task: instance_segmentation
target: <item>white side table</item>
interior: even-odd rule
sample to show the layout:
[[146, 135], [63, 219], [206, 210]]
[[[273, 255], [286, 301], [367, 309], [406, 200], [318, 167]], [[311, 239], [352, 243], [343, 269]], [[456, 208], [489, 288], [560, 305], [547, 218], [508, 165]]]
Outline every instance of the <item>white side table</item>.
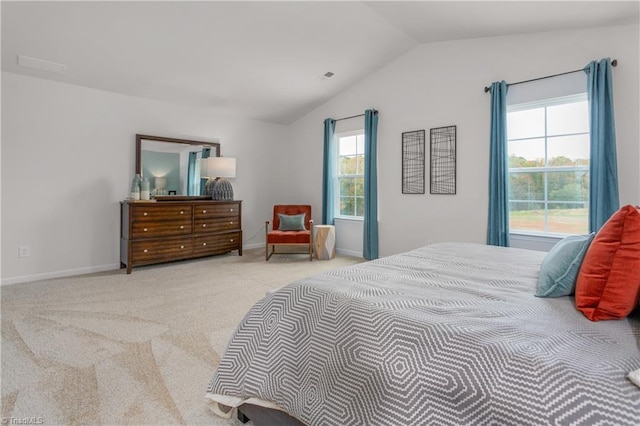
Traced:
[[314, 247], [315, 255], [318, 260], [329, 260], [335, 257], [335, 225], [314, 225]]

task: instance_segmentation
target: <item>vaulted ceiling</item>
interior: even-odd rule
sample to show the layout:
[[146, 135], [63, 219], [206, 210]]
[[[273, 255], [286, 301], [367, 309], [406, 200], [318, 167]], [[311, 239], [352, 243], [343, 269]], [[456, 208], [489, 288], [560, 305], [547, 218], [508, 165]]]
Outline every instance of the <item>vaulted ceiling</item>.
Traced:
[[[285, 124], [290, 123], [420, 43], [536, 32], [639, 23], [639, 3], [635, 1], [553, 1], [549, 2], [419, 1], [315, 1], [210, 1], [188, 2], [177, 1], [105, 2], [3, 2], [1, 6], [2, 24], [2, 70], [123, 94], [206, 108], [217, 114], [237, 116]], [[18, 55], [66, 65], [65, 74], [19, 66]], [[335, 74], [329, 78], [324, 76], [328, 71]]]

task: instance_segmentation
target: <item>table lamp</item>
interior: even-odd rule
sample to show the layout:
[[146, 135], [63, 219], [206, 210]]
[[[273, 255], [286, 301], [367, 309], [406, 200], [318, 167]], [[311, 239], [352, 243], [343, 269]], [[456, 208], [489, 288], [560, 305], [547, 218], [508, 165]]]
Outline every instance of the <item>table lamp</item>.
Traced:
[[234, 198], [233, 189], [231, 184], [226, 178], [236, 178], [236, 159], [228, 157], [209, 157], [207, 163], [208, 173], [211, 177], [215, 176], [216, 178], [212, 191], [212, 199], [217, 200], [233, 200]]

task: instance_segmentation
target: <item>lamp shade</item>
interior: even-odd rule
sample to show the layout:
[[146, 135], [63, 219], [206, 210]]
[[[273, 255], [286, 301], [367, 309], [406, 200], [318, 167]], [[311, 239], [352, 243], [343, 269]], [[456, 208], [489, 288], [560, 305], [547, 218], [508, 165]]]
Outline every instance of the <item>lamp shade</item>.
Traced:
[[208, 162], [209, 158], [204, 158], [206, 159], [200, 159], [198, 160], [200, 168], [200, 177], [203, 178], [207, 178], [212, 176], [209, 173], [208, 166]]
[[236, 159], [228, 157], [209, 157], [207, 163], [207, 167], [209, 176], [213, 177], [226, 178], [236, 178]]

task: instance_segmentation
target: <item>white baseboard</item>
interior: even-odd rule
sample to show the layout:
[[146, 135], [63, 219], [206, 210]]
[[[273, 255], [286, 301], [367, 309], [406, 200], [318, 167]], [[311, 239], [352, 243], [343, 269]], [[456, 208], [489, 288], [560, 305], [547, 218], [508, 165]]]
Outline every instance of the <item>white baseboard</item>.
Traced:
[[[74, 269], [65, 270], [15, 277], [3, 278], [0, 282], [0, 286], [16, 284], [51, 279], [67, 277], [86, 274], [120, 269], [120, 265], [119, 263], [113, 264]], [[340, 249], [336, 249], [336, 252], [340, 254], [356, 257], [362, 257], [362, 253], [354, 251]], [[264, 243], [253, 243], [255, 244], [243, 245], [243, 249], [264, 248]]]
[[[362, 258], [363, 257], [361, 252], [336, 248], [336, 253], [349, 256]], [[264, 242], [260, 243], [256, 243], [248, 245], [243, 245], [243, 250], [246, 249], [262, 248], [266, 247]]]
[[337, 247], [336, 252], [339, 254], [362, 258], [363, 257], [362, 252], [352, 251], [354, 250], [338, 249]]
[[248, 249], [260, 248], [264, 248], [265, 247], [265, 243], [263, 241], [262, 243], [244, 244], [243, 245], [243, 250]]
[[66, 277], [113, 270], [120, 269], [120, 263], [114, 264], [97, 266], [82, 268], [65, 270], [15, 277], [7, 278], [3, 278], [0, 283], [1, 286], [36, 281]]

